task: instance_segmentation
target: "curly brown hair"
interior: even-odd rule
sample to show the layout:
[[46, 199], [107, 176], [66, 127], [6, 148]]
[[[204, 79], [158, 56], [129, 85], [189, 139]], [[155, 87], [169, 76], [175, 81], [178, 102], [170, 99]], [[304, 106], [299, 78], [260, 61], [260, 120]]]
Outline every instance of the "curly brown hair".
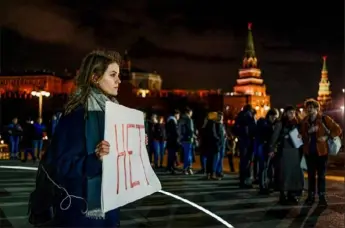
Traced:
[[101, 78], [111, 63], [117, 63], [120, 67], [121, 61], [121, 55], [117, 52], [113, 51], [101, 50], [95, 50], [85, 56], [82, 62], [78, 73], [75, 78], [76, 90], [71, 96], [65, 107], [64, 115], [71, 113], [77, 107], [82, 105], [87, 111], [87, 100], [92, 86], [92, 76], [95, 75], [100, 78]]

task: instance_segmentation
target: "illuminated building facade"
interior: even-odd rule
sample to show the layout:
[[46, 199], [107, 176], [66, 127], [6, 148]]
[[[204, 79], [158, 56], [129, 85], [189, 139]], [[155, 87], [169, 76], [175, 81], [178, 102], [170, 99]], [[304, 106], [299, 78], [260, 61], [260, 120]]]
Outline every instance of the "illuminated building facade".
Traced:
[[252, 24], [248, 22], [248, 33], [247, 42], [243, 59], [242, 63], [242, 67], [239, 71], [239, 77], [236, 82], [238, 83], [233, 87], [233, 92], [224, 94], [224, 105], [225, 113], [236, 113], [240, 111], [243, 106], [247, 104], [251, 104], [253, 108], [255, 108], [257, 112], [257, 117], [263, 117], [270, 108], [270, 96], [266, 94], [266, 87], [261, 76], [261, 71], [258, 67], [258, 61], [256, 56], [253, 37], [252, 30]]
[[127, 51], [125, 51], [123, 59], [121, 66], [121, 80], [129, 82], [135, 87], [145, 91], [157, 91], [161, 90], [162, 86], [162, 80], [160, 75], [156, 72], [146, 72], [138, 69], [132, 68], [131, 63], [131, 61]]
[[327, 61], [327, 56], [323, 56], [323, 64], [321, 72], [321, 79], [319, 83], [319, 87], [317, 100], [319, 101], [322, 110], [326, 110], [330, 108], [331, 108], [332, 102], [331, 92], [330, 87], [330, 82], [328, 78], [328, 73], [326, 59]]
[[73, 80], [65, 80], [61, 78], [54, 75], [48, 74], [44, 74], [36, 73], [38, 74], [22, 75], [0, 76], [0, 96], [11, 96], [11, 93], [15, 93], [16, 95], [25, 97], [27, 96], [31, 96], [31, 91], [38, 90], [42, 90], [49, 91], [52, 95], [57, 94], [70, 94], [73, 90], [75, 86]]

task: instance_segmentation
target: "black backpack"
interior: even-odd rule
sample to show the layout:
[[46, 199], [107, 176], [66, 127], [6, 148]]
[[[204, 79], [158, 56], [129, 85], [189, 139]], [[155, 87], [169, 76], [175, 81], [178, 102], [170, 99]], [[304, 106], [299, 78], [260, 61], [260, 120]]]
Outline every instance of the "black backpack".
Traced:
[[36, 186], [34, 191], [30, 194], [28, 206], [28, 215], [29, 223], [36, 227], [52, 227], [54, 223], [56, 201], [59, 197], [57, 192], [61, 192], [54, 184], [54, 182], [50, 179], [53, 173], [53, 168], [48, 165], [45, 162], [41, 161], [38, 167], [36, 178]]

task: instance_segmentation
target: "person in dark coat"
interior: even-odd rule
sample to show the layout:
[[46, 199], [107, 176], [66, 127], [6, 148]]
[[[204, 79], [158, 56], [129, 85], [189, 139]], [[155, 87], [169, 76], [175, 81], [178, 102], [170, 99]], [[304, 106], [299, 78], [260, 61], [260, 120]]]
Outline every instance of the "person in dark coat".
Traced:
[[153, 127], [153, 139], [154, 159], [154, 167], [157, 168], [162, 168], [163, 166], [164, 156], [165, 152], [166, 140], [166, 136], [164, 120], [162, 117], [159, 117], [159, 119], [155, 119], [154, 122], [155, 123]]
[[294, 204], [298, 202], [297, 194], [299, 194], [303, 189], [304, 185], [304, 181], [303, 172], [300, 165], [301, 159], [300, 153], [300, 149], [295, 147], [292, 141], [289, 133], [292, 131], [297, 129], [299, 131], [300, 126], [298, 121], [296, 117], [296, 112], [294, 106], [287, 106], [284, 110], [284, 112], [280, 121], [276, 123], [272, 136], [270, 140], [269, 149], [270, 147], [269, 157], [276, 157], [275, 173], [276, 171], [278, 175], [278, 186], [280, 191], [280, 195], [279, 202], [282, 204]]
[[219, 135], [217, 132], [216, 122], [218, 118], [218, 116], [217, 112], [212, 112], [208, 114], [208, 120], [205, 129], [204, 143], [205, 143], [204, 147], [205, 147], [207, 159], [206, 157], [206, 169], [207, 179], [218, 179], [216, 175], [217, 161], [218, 163], [219, 156], [220, 140]]
[[223, 122], [223, 114], [222, 112], [218, 112], [217, 120], [216, 125], [216, 129], [219, 139], [219, 157], [217, 161], [216, 170], [216, 176], [219, 178], [223, 178], [223, 161], [224, 159], [226, 146], [227, 136], [224, 123]]
[[[85, 57], [80, 68], [80, 72], [76, 78], [76, 91], [67, 103], [64, 113], [60, 120], [53, 137], [50, 147], [43, 157], [41, 164], [48, 164], [51, 168], [51, 179], [60, 187], [55, 190], [59, 192], [52, 201], [55, 213], [54, 222], [54, 227], [119, 227], [119, 209], [115, 209], [105, 213], [102, 212], [101, 196], [102, 170], [102, 163], [103, 157], [108, 155], [110, 147], [109, 142], [104, 141], [105, 107], [106, 102], [111, 102], [118, 103], [116, 99], [118, 88], [121, 81], [119, 75], [120, 71], [121, 57], [119, 53], [108, 51], [93, 51]], [[36, 199], [39, 201], [44, 201], [44, 199]], [[67, 193], [74, 196], [68, 197]]]
[[9, 136], [10, 146], [10, 158], [12, 159], [16, 159], [19, 154], [19, 146], [21, 138], [23, 134], [23, 130], [21, 126], [18, 122], [18, 118], [16, 117], [12, 119], [12, 123], [7, 126], [7, 132]]
[[193, 112], [190, 108], [186, 108], [186, 110], [184, 114], [181, 118], [179, 122], [179, 132], [180, 140], [183, 150], [183, 164], [184, 174], [187, 175], [191, 175], [193, 174], [192, 167], [192, 161], [193, 145], [195, 138], [195, 132], [194, 123], [192, 119], [192, 116]]
[[252, 188], [251, 171], [251, 162], [252, 162], [254, 142], [256, 123], [254, 116], [254, 109], [249, 105], [245, 105], [242, 110], [238, 115], [235, 120], [235, 124], [233, 128], [234, 132], [238, 139], [238, 143], [240, 154], [240, 171], [239, 169], [240, 177], [240, 188]]
[[[269, 192], [268, 182], [271, 184], [273, 181], [272, 173], [273, 175], [272, 167], [273, 169], [273, 161], [268, 155], [270, 151], [269, 144], [271, 138], [274, 130], [274, 125], [276, 121], [279, 116], [278, 110], [274, 109], [270, 109], [267, 113], [265, 118], [260, 118], [257, 122], [257, 131], [256, 135], [257, 149], [257, 155], [259, 162], [259, 175], [258, 175], [260, 191], [261, 194], [268, 194]], [[263, 172], [267, 172], [267, 176], [266, 173]]]
[[180, 112], [176, 109], [173, 114], [167, 118], [166, 125], [166, 132], [167, 144], [166, 144], [168, 155], [168, 160], [167, 169], [174, 174], [175, 172], [175, 167], [177, 156], [177, 151], [179, 150], [180, 146], [178, 130], [178, 123], [180, 116]]

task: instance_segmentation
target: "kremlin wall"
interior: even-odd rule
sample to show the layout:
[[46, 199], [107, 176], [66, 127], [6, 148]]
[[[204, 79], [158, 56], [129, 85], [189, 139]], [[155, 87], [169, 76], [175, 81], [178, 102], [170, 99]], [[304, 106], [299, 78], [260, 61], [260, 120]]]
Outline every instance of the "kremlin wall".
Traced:
[[[166, 90], [162, 89], [163, 80], [157, 72], [147, 72], [133, 67], [127, 51], [124, 53], [124, 57], [121, 66], [121, 72], [122, 82], [120, 88], [119, 99], [120, 103], [130, 107], [146, 110], [154, 110], [165, 114], [175, 108], [182, 108], [188, 105], [195, 110], [205, 113], [208, 110], [223, 110], [227, 120], [233, 119], [235, 115], [246, 104], [251, 104], [256, 110], [259, 117], [264, 116], [270, 107], [270, 97], [266, 92], [266, 86], [262, 77], [255, 50], [251, 22], [248, 25], [248, 33], [244, 56], [242, 60], [242, 65], [238, 72], [238, 78], [232, 92], [223, 92], [220, 90], [182, 90], [178, 89], [170, 90]], [[31, 91], [46, 91], [50, 93], [50, 97], [44, 98], [43, 105], [43, 109], [44, 115], [50, 115], [58, 110], [61, 110], [69, 95], [73, 92], [75, 88], [73, 78], [63, 78], [46, 72], [35, 73], [31, 72], [30, 74], [6, 75], [0, 76], [0, 92], [2, 111], [6, 111], [6, 116], [0, 117], [4, 121], [9, 121], [13, 116], [18, 114], [13, 112], [13, 106], [21, 107], [21, 115], [32, 116], [32, 113], [37, 113], [38, 107], [38, 98], [31, 95]], [[332, 102], [326, 63], [326, 57], [324, 57], [319, 86], [318, 98], [324, 109], [330, 108]]]

